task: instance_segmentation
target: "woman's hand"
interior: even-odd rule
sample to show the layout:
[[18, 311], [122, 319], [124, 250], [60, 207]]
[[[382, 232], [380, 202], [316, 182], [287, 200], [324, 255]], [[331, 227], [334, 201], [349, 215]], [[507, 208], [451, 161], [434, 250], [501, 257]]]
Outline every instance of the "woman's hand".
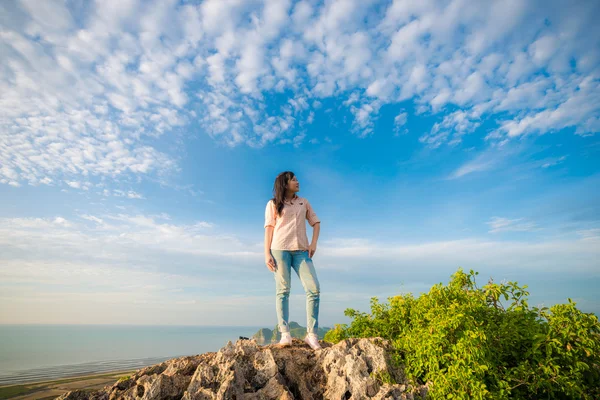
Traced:
[[267, 267], [271, 272], [275, 272], [276, 270], [276, 264], [271, 254], [265, 254], [265, 263]]
[[311, 257], [315, 254], [317, 246], [316, 243], [311, 243], [309, 246], [308, 252], [309, 258], [313, 258]]

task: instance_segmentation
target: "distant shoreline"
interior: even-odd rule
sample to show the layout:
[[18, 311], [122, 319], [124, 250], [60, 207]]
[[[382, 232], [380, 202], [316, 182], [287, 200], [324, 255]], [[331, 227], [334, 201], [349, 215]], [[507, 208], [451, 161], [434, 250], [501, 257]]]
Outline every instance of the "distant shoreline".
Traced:
[[115, 383], [122, 376], [131, 375], [140, 369], [132, 369], [109, 371], [104, 372], [66, 377], [55, 379], [5, 385], [0, 385], [0, 399], [33, 400], [51, 399], [69, 391], [76, 390], [96, 390]]
[[32, 381], [10, 384], [4, 384], [0, 385], [0, 389], [13, 386], [50, 384], [63, 383], [74, 381], [81, 381], [101, 377], [108, 376], [112, 376], [116, 374], [129, 374], [135, 372], [142, 368], [136, 369], [117, 370], [111, 371], [104, 371], [96, 373], [87, 373], [80, 375], [75, 375], [67, 376], [59, 378], [47, 380], [40, 380]]
[[115, 371], [128, 371], [140, 369], [148, 366], [157, 364], [173, 358], [182, 357], [177, 355], [173, 356], [151, 357], [138, 359], [120, 360], [112, 360], [53, 366], [16, 371], [8, 374], [0, 375], [0, 387], [19, 385], [29, 385], [35, 383], [48, 382], [79, 377], [102, 374], [109, 374]]

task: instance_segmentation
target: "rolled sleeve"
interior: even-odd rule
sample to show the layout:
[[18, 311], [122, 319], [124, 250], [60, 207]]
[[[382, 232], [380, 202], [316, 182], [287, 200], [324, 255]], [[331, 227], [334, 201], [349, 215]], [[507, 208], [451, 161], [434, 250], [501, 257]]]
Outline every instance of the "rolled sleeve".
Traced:
[[306, 201], [306, 218], [311, 226], [314, 226], [315, 224], [320, 222], [320, 220], [314, 211], [309, 201], [307, 199]]
[[276, 222], [275, 217], [275, 207], [274, 203], [271, 199], [267, 204], [265, 211], [265, 223], [264, 228], [266, 228], [269, 226], [275, 227]]

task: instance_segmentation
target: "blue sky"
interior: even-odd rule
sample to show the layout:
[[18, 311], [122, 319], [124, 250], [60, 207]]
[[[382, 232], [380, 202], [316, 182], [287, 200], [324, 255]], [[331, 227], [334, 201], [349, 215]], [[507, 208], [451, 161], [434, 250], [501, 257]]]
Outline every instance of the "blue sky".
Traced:
[[[275, 326], [274, 280], [263, 262], [264, 212], [277, 173], [292, 169], [323, 224], [314, 261], [322, 285], [320, 326], [348, 321], [342, 313], [347, 306], [367, 311], [370, 297], [386, 298], [402, 292], [425, 293], [434, 283], [445, 282], [458, 268], [479, 270], [479, 282], [510, 280], [529, 285], [532, 305], [550, 305], [573, 298], [584, 311], [600, 313], [600, 140], [600, 7], [596, 1], [494, 1], [479, 3], [460, 1], [165, 1], [3, 1], [0, 20], [0, 323], [247, 325]], [[290, 319], [305, 324], [304, 295], [299, 280], [293, 277]]]

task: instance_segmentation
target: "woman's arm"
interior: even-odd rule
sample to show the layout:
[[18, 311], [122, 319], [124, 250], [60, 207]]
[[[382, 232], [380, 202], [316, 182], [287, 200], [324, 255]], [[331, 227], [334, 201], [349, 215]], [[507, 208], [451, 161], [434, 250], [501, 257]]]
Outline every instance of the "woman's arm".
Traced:
[[265, 233], [264, 248], [265, 256], [270, 254], [270, 250], [273, 237], [274, 230], [274, 226], [267, 226], [265, 229]]
[[266, 226], [265, 231], [265, 247], [264, 245], [265, 253], [265, 263], [268, 269], [272, 272], [276, 272], [276, 264], [271, 254], [270, 249], [273, 236], [274, 228], [273, 226]]
[[312, 240], [309, 246], [308, 252], [309, 258], [312, 258], [316, 251], [317, 246], [317, 242], [320, 231], [320, 222], [318, 222], [313, 225], [313, 233]]
[[312, 244], [316, 245], [319, 235], [320, 231], [320, 222], [318, 222], [314, 224], [313, 229], [313, 234], [312, 238], [311, 243]]

